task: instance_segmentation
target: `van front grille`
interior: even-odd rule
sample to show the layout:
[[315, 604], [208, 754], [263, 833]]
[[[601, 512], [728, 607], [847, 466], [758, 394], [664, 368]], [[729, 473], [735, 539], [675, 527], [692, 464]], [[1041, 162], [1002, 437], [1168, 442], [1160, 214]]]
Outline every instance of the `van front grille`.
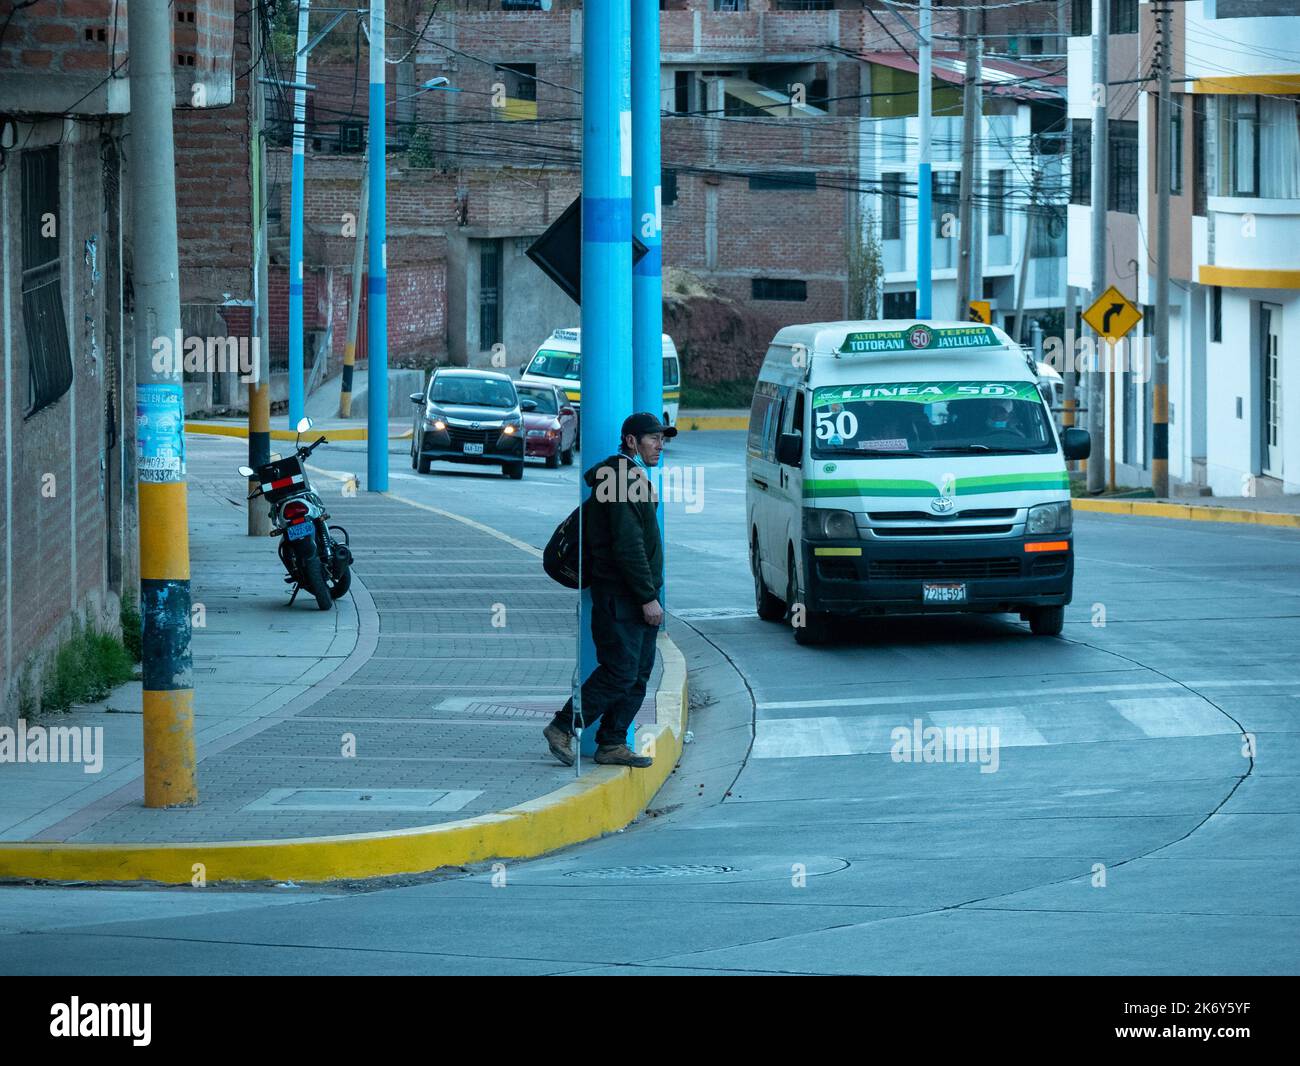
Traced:
[[872, 527], [873, 534], [878, 537], [935, 537], [961, 535], [1008, 535], [1014, 527], [1010, 525], [993, 525], [959, 526], [937, 523], [924, 526], [880, 526]]
[[1012, 577], [1018, 577], [1021, 572], [1020, 559], [1012, 557], [944, 560], [910, 559], [874, 559], [870, 561], [868, 575], [870, 579], [885, 580], [915, 580], [934, 581]]
[[949, 522], [956, 520], [995, 519], [1010, 519], [1016, 516], [1016, 508], [1002, 508], [1000, 509], [970, 509], [943, 516], [919, 511], [868, 512], [868, 518], [873, 522], [904, 521]]

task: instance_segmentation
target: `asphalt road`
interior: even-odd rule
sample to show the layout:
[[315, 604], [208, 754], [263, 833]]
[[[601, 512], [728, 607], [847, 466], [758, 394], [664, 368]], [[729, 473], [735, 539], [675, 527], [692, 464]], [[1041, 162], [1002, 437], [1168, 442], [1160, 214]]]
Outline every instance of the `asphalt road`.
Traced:
[[[1115, 973], [1296, 973], [1300, 951], [1298, 732], [1300, 701], [1300, 532], [1215, 524], [1076, 514], [1076, 592], [1062, 639], [1033, 637], [1014, 617], [892, 620], [851, 626], [828, 648], [798, 648], [787, 629], [754, 616], [744, 533], [743, 434], [687, 433], [668, 452], [691, 491], [668, 506], [668, 599], [673, 637], [706, 649], [719, 663], [700, 678], [697, 744], [689, 747], [662, 816], [553, 857], [506, 866], [504, 887], [493, 887], [491, 871], [362, 892], [76, 889], [0, 889], [0, 971], [28, 973]], [[390, 491], [471, 517], [539, 546], [576, 501], [575, 472], [530, 465], [521, 483], [469, 468], [418, 476], [395, 450]], [[898, 761], [890, 755], [893, 729], [996, 726], [1001, 744], [981, 762]], [[743, 675], [754, 738], [741, 766], [711, 761], [709, 690], [728, 670]], [[364, 472], [363, 445], [337, 445], [318, 453], [319, 466]], [[240, 462], [233, 441], [194, 446], [227, 449]], [[723, 772], [727, 787], [704, 789]]]

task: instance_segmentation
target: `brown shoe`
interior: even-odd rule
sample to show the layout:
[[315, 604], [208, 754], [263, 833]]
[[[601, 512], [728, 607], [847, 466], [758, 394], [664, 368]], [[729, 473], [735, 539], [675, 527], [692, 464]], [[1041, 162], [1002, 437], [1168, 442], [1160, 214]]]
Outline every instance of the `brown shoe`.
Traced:
[[651, 758], [634, 754], [624, 743], [617, 745], [602, 745], [597, 747], [594, 759], [597, 764], [624, 766], [635, 768], [645, 768], [651, 766], [653, 762]]
[[572, 745], [573, 739], [572, 734], [566, 733], [551, 723], [542, 732], [548, 743], [550, 752], [565, 766], [574, 766], [575, 758]]

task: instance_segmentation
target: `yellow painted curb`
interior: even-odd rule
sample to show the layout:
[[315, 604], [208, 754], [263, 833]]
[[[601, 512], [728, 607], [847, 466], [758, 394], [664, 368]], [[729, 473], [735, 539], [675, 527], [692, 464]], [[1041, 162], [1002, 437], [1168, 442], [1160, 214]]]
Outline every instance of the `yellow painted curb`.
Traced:
[[[186, 422], [185, 431], [200, 434], [227, 436], [246, 439], [248, 435], [247, 426], [222, 423]], [[322, 433], [334, 441], [356, 440], [368, 440], [368, 431], [363, 428], [346, 428], [325, 428], [317, 429], [317, 434]], [[294, 441], [298, 435], [294, 432], [286, 430], [271, 430], [270, 439]], [[399, 434], [391, 435], [388, 440], [409, 439], [414, 431], [409, 429]]]
[[1200, 521], [1209, 521], [1248, 524], [1287, 528], [1300, 528], [1300, 514], [1265, 512], [1220, 507], [1172, 504], [1141, 500], [1112, 500], [1076, 498], [1072, 501], [1074, 510], [1080, 511]]
[[667, 779], [681, 756], [688, 708], [686, 661], [677, 646], [661, 631], [658, 642], [664, 665], [656, 699], [656, 722], [637, 731], [638, 750], [655, 758], [652, 768], [637, 770], [590, 765], [576, 781], [548, 794], [506, 810], [469, 819], [403, 830], [296, 839], [142, 845], [120, 845], [18, 842], [0, 845], [0, 878], [89, 881], [151, 881], [170, 884], [191, 884], [201, 875], [204, 882], [287, 880], [305, 883], [422, 872], [498, 858], [528, 858], [600, 836], [628, 825], [647, 805]]
[[747, 429], [750, 421], [747, 416], [688, 416], [679, 421], [678, 428], [688, 430], [724, 430]]

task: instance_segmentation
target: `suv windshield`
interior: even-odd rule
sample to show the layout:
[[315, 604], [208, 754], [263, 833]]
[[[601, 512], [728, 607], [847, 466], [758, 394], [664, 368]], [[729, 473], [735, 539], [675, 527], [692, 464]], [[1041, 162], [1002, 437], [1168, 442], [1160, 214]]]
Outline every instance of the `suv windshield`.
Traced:
[[550, 388], [536, 389], [521, 386], [516, 388], [520, 398], [534, 399], [538, 405], [533, 413], [540, 414], [555, 414], [559, 412], [554, 391]]
[[1047, 453], [1057, 448], [1040, 394], [1033, 382], [969, 381], [887, 383], [817, 388], [813, 394], [814, 456], [842, 456], [907, 457], [998, 452]]
[[455, 375], [434, 377], [430, 395], [431, 402], [439, 404], [512, 408], [516, 403], [515, 391], [511, 382], [504, 379]]
[[580, 379], [580, 356], [576, 353], [542, 349], [538, 351], [525, 372], [541, 376], [576, 381]]

